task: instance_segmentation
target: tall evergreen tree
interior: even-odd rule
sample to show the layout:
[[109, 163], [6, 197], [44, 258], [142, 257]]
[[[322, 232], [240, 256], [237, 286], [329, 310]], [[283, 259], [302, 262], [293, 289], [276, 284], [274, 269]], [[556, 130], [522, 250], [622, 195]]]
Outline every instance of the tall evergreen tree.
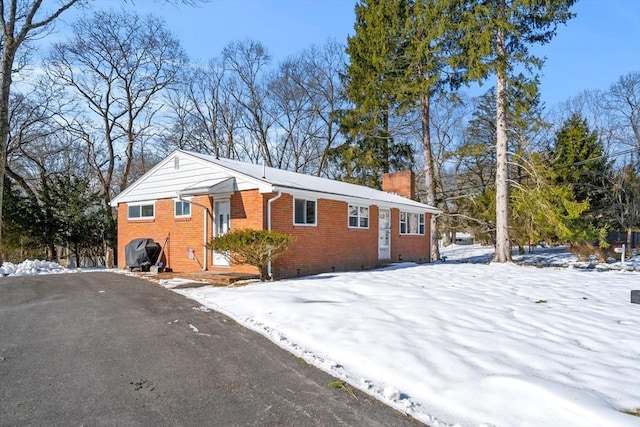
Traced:
[[[375, 168], [374, 176], [391, 171], [394, 164], [411, 163], [411, 159], [399, 157], [406, 153], [409, 146], [405, 145], [404, 149], [394, 149], [394, 140], [390, 130], [392, 117], [399, 109], [403, 100], [398, 94], [397, 88], [404, 77], [405, 26], [409, 9], [408, 0], [361, 0], [356, 6], [355, 35], [348, 38], [346, 51], [350, 59], [346, 77], [346, 95], [354, 107], [343, 113], [342, 126], [347, 138], [346, 144], [339, 148], [334, 154], [346, 153], [353, 159], [364, 160], [364, 169]], [[367, 163], [366, 159], [376, 159]]]
[[[355, 107], [345, 118], [343, 122], [350, 131], [353, 144], [344, 153], [356, 159], [371, 159], [380, 164], [360, 163], [366, 168], [378, 167], [387, 173], [396, 154], [401, 154], [403, 150], [393, 150], [393, 141], [389, 126], [389, 116], [394, 110], [404, 114], [408, 108], [417, 108], [421, 123], [426, 203], [436, 206], [436, 185], [430, 128], [430, 117], [431, 99], [442, 87], [445, 80], [453, 81], [452, 76], [444, 74], [453, 45], [449, 41], [452, 7], [451, 0], [367, 0], [356, 6], [356, 35], [350, 39], [347, 51], [350, 56], [348, 94]], [[432, 218], [431, 230], [432, 248], [431, 259], [438, 259], [438, 233], [435, 218]]]
[[511, 195], [512, 239], [518, 244], [520, 253], [524, 253], [524, 245], [534, 245], [540, 241], [567, 241], [574, 242], [580, 238], [583, 231], [579, 220], [580, 216], [589, 206], [588, 201], [576, 201], [569, 184], [560, 184], [556, 182], [557, 172], [549, 167], [547, 160], [541, 154], [533, 153], [520, 161], [520, 166], [524, 172], [520, 180], [515, 182]]
[[590, 129], [586, 119], [575, 113], [564, 123], [557, 133], [553, 155], [553, 166], [557, 171], [556, 183], [571, 185], [574, 196], [577, 201], [589, 201], [590, 207], [584, 217], [588, 224], [594, 227], [599, 228], [604, 226], [601, 213], [606, 209], [605, 197], [608, 192], [608, 183], [611, 179], [612, 166], [605, 154], [603, 144], [599, 139], [596, 131]]
[[490, 75], [496, 75], [496, 132], [497, 136], [496, 153], [496, 253], [493, 261], [500, 262], [511, 261], [511, 241], [509, 235], [509, 202], [507, 112], [506, 88], [508, 80], [516, 64], [521, 64], [530, 69], [534, 67], [541, 68], [542, 60], [529, 53], [529, 46], [533, 44], [543, 44], [549, 42], [555, 34], [558, 24], [564, 23], [575, 15], [569, 12], [575, 0], [461, 0], [456, 3], [460, 18], [459, 27], [459, 42], [463, 49], [463, 54], [456, 57], [456, 64], [465, 70], [466, 79], [472, 81], [485, 79]]
[[[422, 151], [424, 159], [424, 170], [426, 203], [432, 206], [437, 206], [436, 193], [436, 184], [431, 133], [430, 129], [431, 101], [434, 95], [443, 88], [444, 83], [448, 82], [454, 87], [458, 81], [449, 66], [449, 59], [455, 46], [452, 39], [453, 32], [451, 15], [455, 12], [450, 0], [413, 0], [405, 25], [406, 42], [405, 57], [405, 73], [406, 83], [399, 87], [399, 96], [404, 95], [408, 102], [418, 104], [420, 113], [422, 134]], [[435, 216], [431, 216], [431, 259], [439, 259], [438, 238], [438, 229]]]
[[[496, 121], [495, 87], [479, 97], [477, 105], [467, 126], [464, 143], [454, 152], [461, 167], [457, 179], [460, 187], [469, 189], [476, 196], [473, 200], [461, 199], [459, 204], [468, 215], [476, 220], [471, 224], [479, 237], [486, 237], [495, 244], [496, 233], [495, 226], [495, 207], [489, 205], [495, 203], [496, 155], [494, 148], [497, 144]], [[537, 87], [537, 81], [530, 81], [522, 76], [508, 80], [506, 97], [508, 108], [506, 112], [508, 124], [509, 152], [513, 153], [509, 169], [511, 181], [525, 188], [531, 173], [531, 153], [536, 151], [540, 130], [549, 126], [541, 119], [542, 114]], [[510, 228], [516, 227], [521, 229], [523, 224], [511, 223]]]

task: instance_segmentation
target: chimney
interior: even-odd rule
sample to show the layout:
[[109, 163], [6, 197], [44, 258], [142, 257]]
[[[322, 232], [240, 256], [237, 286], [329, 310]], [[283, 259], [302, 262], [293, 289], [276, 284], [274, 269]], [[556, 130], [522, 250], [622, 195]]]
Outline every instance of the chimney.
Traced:
[[382, 190], [386, 192], [393, 193], [410, 199], [415, 200], [415, 177], [413, 171], [399, 171], [401, 172], [384, 173], [382, 179]]

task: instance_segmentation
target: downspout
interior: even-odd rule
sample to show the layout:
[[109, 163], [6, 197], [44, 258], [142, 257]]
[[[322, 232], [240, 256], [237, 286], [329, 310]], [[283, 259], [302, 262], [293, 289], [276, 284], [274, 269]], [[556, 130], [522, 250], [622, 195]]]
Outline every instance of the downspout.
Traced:
[[[271, 214], [272, 208], [272, 203], [277, 200], [282, 196], [282, 192], [278, 191], [277, 195], [274, 197], [268, 200], [267, 209], [267, 230], [271, 232], [272, 226], [272, 212]], [[269, 252], [268, 269], [268, 274], [271, 279], [273, 279], [271, 259], [270, 253]]]
[[200, 207], [204, 209], [206, 215], [203, 215], [203, 265], [202, 270], [205, 271], [207, 270], [208, 255], [207, 257], [208, 251], [206, 247], [208, 241], [208, 218], [211, 218], [212, 224], [214, 220], [213, 215], [209, 210], [208, 206], [189, 200], [185, 200], [178, 192], [178, 199]]

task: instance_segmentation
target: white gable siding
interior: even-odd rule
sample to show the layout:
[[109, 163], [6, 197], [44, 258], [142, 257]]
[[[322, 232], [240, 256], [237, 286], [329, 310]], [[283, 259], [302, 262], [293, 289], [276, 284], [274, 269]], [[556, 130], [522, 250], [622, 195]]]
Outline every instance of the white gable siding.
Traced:
[[[232, 174], [210, 163], [204, 162], [189, 156], [185, 156], [178, 152], [166, 159], [151, 170], [114, 199], [113, 203], [134, 202], [147, 201], [177, 197], [177, 192], [200, 182], [232, 176]], [[259, 189], [258, 185], [236, 175], [236, 190], [242, 190]], [[174, 168], [174, 160], [177, 156], [179, 160], [179, 169]]]

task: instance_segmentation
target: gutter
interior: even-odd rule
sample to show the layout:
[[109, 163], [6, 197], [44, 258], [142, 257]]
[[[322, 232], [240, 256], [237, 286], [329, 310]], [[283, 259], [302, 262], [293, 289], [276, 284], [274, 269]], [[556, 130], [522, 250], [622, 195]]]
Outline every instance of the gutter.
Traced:
[[[272, 230], [272, 203], [277, 200], [282, 196], [282, 192], [279, 190], [276, 196], [268, 200], [267, 207], [267, 230], [270, 231]], [[267, 270], [270, 278], [273, 279], [271, 259], [271, 256], [269, 252], [269, 257]]]
[[308, 190], [294, 186], [280, 185], [275, 185], [271, 188], [279, 192], [296, 193], [305, 193], [317, 197], [324, 195], [334, 196], [333, 198], [337, 200], [350, 202], [351, 199], [355, 203], [360, 203], [363, 201], [383, 207], [392, 208], [397, 208], [401, 206], [414, 212], [419, 211], [424, 211], [435, 215], [439, 215], [443, 212], [439, 209], [410, 199], [405, 200], [422, 205], [423, 206], [416, 206], [411, 203], [403, 203], [403, 201], [386, 201], [378, 199], [358, 196], [350, 196], [340, 193], [318, 190]]

